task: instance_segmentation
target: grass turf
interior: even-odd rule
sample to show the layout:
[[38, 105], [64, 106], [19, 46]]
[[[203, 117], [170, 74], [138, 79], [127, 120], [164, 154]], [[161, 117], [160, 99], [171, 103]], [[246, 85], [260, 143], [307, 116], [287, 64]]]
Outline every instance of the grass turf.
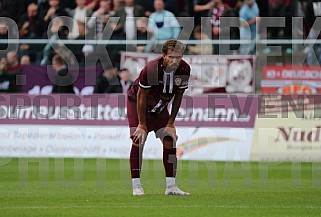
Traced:
[[128, 160], [92, 159], [0, 159], [0, 216], [7, 217], [31, 216], [35, 217], [64, 216], [68, 217], [81, 216], [181, 216], [244, 216], [248, 217], [255, 216], [292, 216], [321, 216], [321, 164], [303, 163], [245, 163], [180, 161], [177, 178], [179, 187], [191, 193], [191, 197], [164, 196], [164, 189], [165, 183], [162, 161], [144, 161], [142, 179], [145, 195], [141, 197], [132, 197], [131, 192], [131, 182], [128, 167]]

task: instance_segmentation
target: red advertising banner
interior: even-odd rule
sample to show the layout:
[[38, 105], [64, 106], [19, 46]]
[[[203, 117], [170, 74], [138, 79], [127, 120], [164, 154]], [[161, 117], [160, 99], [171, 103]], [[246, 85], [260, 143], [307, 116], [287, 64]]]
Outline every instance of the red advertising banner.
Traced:
[[287, 66], [265, 66], [262, 71], [261, 90], [263, 94], [304, 94], [304, 95], [321, 93], [321, 67], [317, 66], [293, 66], [289, 65]]

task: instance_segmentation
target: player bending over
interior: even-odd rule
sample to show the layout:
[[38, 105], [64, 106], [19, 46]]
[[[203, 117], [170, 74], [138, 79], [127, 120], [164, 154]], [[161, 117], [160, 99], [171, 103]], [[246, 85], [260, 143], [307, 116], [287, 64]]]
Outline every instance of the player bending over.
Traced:
[[[163, 143], [163, 160], [166, 176], [166, 186], [165, 195], [189, 195], [189, 193], [183, 191], [178, 188], [175, 181], [177, 167], [176, 146], [177, 137], [174, 122], [181, 104], [184, 91], [188, 88], [188, 81], [190, 74], [190, 66], [182, 59], [185, 47], [182, 43], [173, 39], [165, 42], [162, 47], [162, 56], [155, 59], [147, 63], [134, 83], [128, 92], [127, 108], [127, 112], [132, 142], [132, 146], [130, 154], [130, 162], [132, 181], [133, 195], [145, 195], [141, 183], [140, 176], [142, 161], [142, 153], [147, 135], [150, 131], [154, 131], [156, 135]], [[167, 105], [173, 98], [171, 113], [168, 112]]]

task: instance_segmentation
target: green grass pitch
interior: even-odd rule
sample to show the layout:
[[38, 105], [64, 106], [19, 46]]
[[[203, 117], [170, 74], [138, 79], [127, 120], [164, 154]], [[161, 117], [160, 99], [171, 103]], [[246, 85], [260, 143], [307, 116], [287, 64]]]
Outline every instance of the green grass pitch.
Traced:
[[190, 197], [164, 196], [165, 184], [164, 172], [161, 161], [144, 160], [142, 178], [145, 195], [140, 197], [131, 196], [131, 183], [128, 166], [128, 160], [92, 159], [0, 159], [0, 217], [37, 217], [112, 216], [185, 216], [214, 216], [221, 217], [242, 216], [246, 217], [259, 216], [271, 216], [275, 217], [294, 216], [321, 216], [321, 163], [248, 163], [180, 161], [177, 177], [178, 186], [182, 189], [191, 193]]

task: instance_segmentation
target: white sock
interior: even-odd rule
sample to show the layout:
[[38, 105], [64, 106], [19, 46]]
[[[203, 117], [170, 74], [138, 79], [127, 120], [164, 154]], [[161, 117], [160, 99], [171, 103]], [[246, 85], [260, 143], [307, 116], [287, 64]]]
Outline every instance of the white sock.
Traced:
[[139, 186], [141, 186], [141, 182], [140, 178], [132, 178], [132, 186], [133, 188]]
[[174, 177], [166, 177], [166, 186], [167, 188], [173, 186], [177, 185], [176, 184], [176, 178]]

